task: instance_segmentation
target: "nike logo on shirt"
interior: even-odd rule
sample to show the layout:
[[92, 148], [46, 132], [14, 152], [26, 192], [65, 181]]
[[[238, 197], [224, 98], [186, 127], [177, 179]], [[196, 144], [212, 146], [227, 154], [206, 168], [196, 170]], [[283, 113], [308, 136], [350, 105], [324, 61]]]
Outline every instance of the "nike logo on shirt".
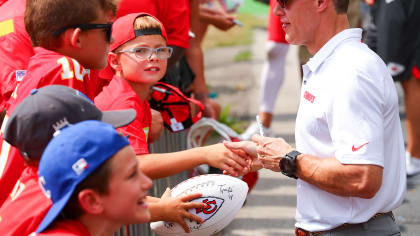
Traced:
[[361, 145], [357, 147], [356, 148], [353, 144], [352, 148], [352, 151], [355, 152], [362, 148], [364, 146], [368, 144], [369, 142], [366, 143]]

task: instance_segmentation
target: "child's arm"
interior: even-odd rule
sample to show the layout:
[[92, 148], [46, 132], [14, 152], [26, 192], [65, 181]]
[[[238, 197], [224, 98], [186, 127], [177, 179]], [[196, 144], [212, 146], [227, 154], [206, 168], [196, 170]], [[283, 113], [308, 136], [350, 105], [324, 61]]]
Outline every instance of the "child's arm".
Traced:
[[140, 161], [140, 167], [141, 171], [151, 178], [154, 179], [170, 176], [195, 167], [202, 164], [206, 164], [225, 171], [232, 176], [239, 176], [249, 171], [249, 156], [245, 154], [242, 155], [234, 153], [228, 149], [222, 144], [217, 144], [208, 146], [195, 148], [183, 151], [168, 153], [147, 154], [139, 155]]
[[158, 221], [166, 221], [179, 223], [187, 233], [189, 233], [189, 229], [184, 219], [189, 219], [197, 222], [202, 224], [202, 219], [199, 217], [189, 212], [188, 213], [188, 209], [201, 208], [205, 208], [208, 204], [197, 202], [188, 202], [194, 199], [201, 197], [201, 193], [197, 193], [179, 197], [173, 198], [170, 195], [170, 190], [168, 187], [165, 192], [160, 199], [151, 197], [147, 198], [150, 214], [151, 212], [151, 222]]

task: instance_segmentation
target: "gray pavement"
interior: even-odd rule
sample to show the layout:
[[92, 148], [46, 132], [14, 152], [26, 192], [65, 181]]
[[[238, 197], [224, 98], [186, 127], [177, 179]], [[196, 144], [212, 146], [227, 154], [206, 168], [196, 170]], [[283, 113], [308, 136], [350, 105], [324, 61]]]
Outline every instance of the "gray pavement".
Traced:
[[[265, 56], [264, 44], [266, 37], [266, 31], [262, 29], [256, 29], [254, 35], [254, 44], [249, 46], [243, 46], [213, 49], [205, 52], [206, 79], [211, 91], [218, 94], [216, 99], [222, 106], [230, 104], [231, 109], [231, 115], [244, 121], [253, 122], [258, 111], [259, 97], [259, 78], [261, 69]], [[256, 186], [247, 199], [246, 204], [241, 210], [232, 223], [222, 231], [221, 236], [288, 236], [293, 235], [295, 209], [296, 203], [296, 190], [295, 181], [277, 173], [262, 169], [259, 173], [260, 177]], [[294, 127], [300, 89], [300, 81], [298, 73], [297, 47], [290, 45], [286, 60], [286, 78], [278, 96], [272, 126], [277, 137], [283, 137], [294, 146]], [[419, 188], [420, 176], [409, 179], [407, 197], [402, 206], [394, 212], [403, 235], [411, 236], [420, 235], [420, 193]], [[237, 53], [251, 49], [253, 56], [251, 61], [233, 63], [233, 59]], [[400, 107], [402, 116], [404, 118], [404, 107], [402, 103]], [[398, 85], [401, 102], [403, 100], [401, 89]], [[403, 119], [403, 128], [406, 125]]]

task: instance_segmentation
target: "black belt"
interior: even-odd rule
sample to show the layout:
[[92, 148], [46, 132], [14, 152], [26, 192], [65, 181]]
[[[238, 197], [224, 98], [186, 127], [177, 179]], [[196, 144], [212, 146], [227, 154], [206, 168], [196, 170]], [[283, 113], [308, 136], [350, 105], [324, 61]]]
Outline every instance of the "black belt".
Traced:
[[[295, 235], [298, 236], [318, 236], [324, 233], [326, 233], [332, 231], [351, 225], [357, 225], [362, 224], [364, 223], [353, 224], [347, 223], [343, 223], [345, 224], [340, 225], [337, 227], [329, 230], [323, 231], [310, 232], [300, 228], [295, 228]], [[391, 215], [392, 219], [395, 221], [392, 211], [385, 213], [378, 213], [371, 217], [368, 221], [372, 220], [380, 216], [387, 215]]]

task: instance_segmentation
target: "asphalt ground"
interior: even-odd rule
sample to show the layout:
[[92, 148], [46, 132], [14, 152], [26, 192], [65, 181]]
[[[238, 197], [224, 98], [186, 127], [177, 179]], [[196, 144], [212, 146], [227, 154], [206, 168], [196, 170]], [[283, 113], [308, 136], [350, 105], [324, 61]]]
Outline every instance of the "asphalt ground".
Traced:
[[[259, 97], [259, 78], [263, 62], [265, 58], [265, 51], [264, 46], [267, 32], [261, 28], [254, 31], [254, 41], [253, 45], [213, 49], [205, 52], [206, 79], [211, 91], [217, 94], [216, 100], [223, 106], [230, 105], [231, 115], [244, 122], [253, 122], [258, 111]], [[259, 173], [259, 181], [248, 197], [245, 205], [230, 225], [223, 230], [221, 235], [226, 236], [288, 236], [293, 235], [296, 200], [296, 181], [285, 177], [281, 174], [262, 169]], [[294, 146], [294, 128], [300, 90], [300, 81], [296, 46], [290, 46], [286, 59], [286, 77], [278, 96], [272, 126], [277, 137], [283, 137]], [[397, 221], [403, 235], [414, 236], [420, 235], [420, 193], [419, 189], [420, 181], [420, 176], [408, 179], [408, 187], [407, 196], [402, 206], [394, 211]], [[232, 61], [236, 54], [250, 49], [253, 55], [250, 61], [237, 62]], [[404, 108], [402, 90], [397, 83], [400, 99], [400, 111], [404, 134], [406, 137]]]

